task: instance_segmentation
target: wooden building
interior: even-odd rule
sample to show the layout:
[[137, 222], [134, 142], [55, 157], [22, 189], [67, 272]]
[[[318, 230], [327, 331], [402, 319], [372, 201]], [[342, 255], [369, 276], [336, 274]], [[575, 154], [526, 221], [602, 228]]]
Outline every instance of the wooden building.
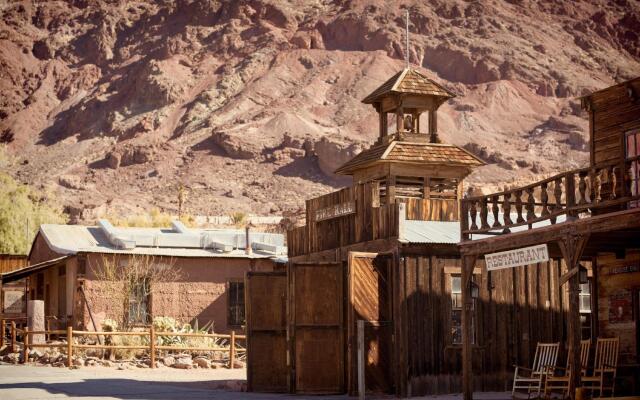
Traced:
[[[472, 273], [482, 255], [546, 243], [551, 256], [562, 256], [569, 268], [561, 280], [569, 290], [568, 338], [569, 360], [574, 371], [579, 369], [580, 361], [580, 300], [584, 293], [579, 282], [579, 264], [589, 261], [592, 265], [592, 274], [588, 284], [593, 305], [593, 337], [617, 337], [620, 341], [617, 369], [616, 394], [640, 395], [640, 77], [596, 92], [581, 99], [583, 108], [590, 114], [591, 163], [588, 167], [561, 173], [530, 185], [503, 192], [464, 199], [462, 203], [461, 229], [464, 241], [459, 245], [463, 256], [463, 304], [470, 303], [469, 294]], [[472, 323], [475, 309], [463, 313], [463, 361], [465, 398], [470, 400], [473, 391], [480, 389], [474, 378], [481, 370], [474, 364]], [[581, 384], [579, 374], [574, 374], [570, 394]]]
[[[363, 100], [379, 113], [379, 137], [376, 143], [339, 168], [336, 173], [353, 176], [353, 186], [306, 201], [306, 225], [288, 232], [289, 263], [287, 273], [249, 273], [247, 277], [248, 347], [248, 386], [252, 391], [288, 391], [298, 393], [357, 393], [357, 320], [365, 320], [365, 383], [368, 391], [392, 393], [405, 396], [462, 391], [462, 309], [460, 241], [460, 201], [463, 191], [463, 179], [483, 161], [455, 145], [440, 143], [437, 132], [437, 108], [454, 95], [416, 70], [404, 69]], [[478, 265], [472, 273], [480, 295], [474, 302], [472, 363], [478, 372], [473, 381], [482, 390], [506, 390], [514, 363], [529, 365], [537, 341], [561, 341], [566, 332], [567, 293], [561, 290], [559, 280], [565, 266], [556, 258], [536, 268], [522, 267], [494, 277]], [[390, 133], [389, 114], [396, 123]]]

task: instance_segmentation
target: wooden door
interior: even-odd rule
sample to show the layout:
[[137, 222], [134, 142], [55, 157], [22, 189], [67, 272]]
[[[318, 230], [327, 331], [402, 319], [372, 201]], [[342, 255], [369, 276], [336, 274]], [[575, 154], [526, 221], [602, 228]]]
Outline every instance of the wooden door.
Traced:
[[392, 257], [373, 253], [358, 253], [352, 252], [349, 257], [348, 324], [348, 373], [350, 394], [358, 394], [357, 379], [357, 320], [364, 320], [368, 322], [365, 326], [365, 385], [367, 392], [382, 393], [391, 393], [393, 388], [392, 348], [391, 285], [390, 280]]
[[293, 263], [289, 265], [290, 292], [290, 303], [293, 362], [292, 379], [296, 393], [322, 394], [345, 393], [344, 383], [343, 310], [344, 305], [343, 282], [343, 271], [340, 263]]
[[247, 383], [249, 391], [260, 392], [276, 392], [281, 393], [288, 392], [289, 373], [287, 363], [286, 306], [286, 297], [287, 281], [286, 272], [247, 272], [245, 280], [245, 293], [247, 336]]

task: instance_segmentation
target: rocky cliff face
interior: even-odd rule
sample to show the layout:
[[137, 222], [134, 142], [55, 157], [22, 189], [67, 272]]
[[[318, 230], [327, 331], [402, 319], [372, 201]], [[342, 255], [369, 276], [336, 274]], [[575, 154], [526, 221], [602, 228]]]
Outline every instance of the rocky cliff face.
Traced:
[[377, 119], [373, 110], [359, 100], [403, 66], [404, 9], [410, 9], [410, 62], [459, 95], [440, 109], [440, 138], [467, 148], [491, 163], [470, 177], [469, 183], [486, 189], [521, 183], [564, 169], [577, 167], [587, 162], [587, 123], [575, 97], [640, 74], [640, 3], [626, 0], [577, 2], [546, 0], [475, 1], [445, 0], [387, 2], [378, 0], [328, 1], [276, 0], [211, 1], [207, 0], [122, 1], [72, 0], [51, 2], [6, 1], [0, 5], [0, 141], [6, 143], [15, 160], [8, 172], [25, 182], [53, 189], [79, 218], [91, 219], [101, 212], [130, 213], [157, 206], [173, 213], [177, 208], [177, 187], [182, 183], [189, 191], [187, 206], [191, 214], [224, 214], [238, 210], [272, 215], [300, 207], [304, 200], [349, 182], [331, 175], [333, 169], [376, 139]]

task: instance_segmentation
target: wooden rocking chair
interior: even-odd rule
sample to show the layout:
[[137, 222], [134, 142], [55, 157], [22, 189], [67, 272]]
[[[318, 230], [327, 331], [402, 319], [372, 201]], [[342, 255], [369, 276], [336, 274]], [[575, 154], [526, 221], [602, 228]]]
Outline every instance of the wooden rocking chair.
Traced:
[[[614, 392], [617, 366], [619, 346], [619, 338], [612, 338], [608, 339], [602, 338], [597, 339], [595, 358], [594, 361], [594, 367], [590, 375], [585, 375], [581, 377], [582, 388], [593, 391], [598, 390], [600, 398], [604, 395], [604, 390], [610, 390], [612, 398], [614, 396]], [[605, 386], [606, 377], [607, 373], [611, 375], [610, 386]]]
[[520, 366], [515, 366], [513, 385], [512, 392], [512, 397], [514, 397], [517, 389], [527, 389], [527, 398], [529, 398], [532, 392], [536, 391], [538, 397], [541, 395], [543, 382], [545, 377], [548, 372], [550, 367], [555, 367], [557, 362], [559, 343], [538, 343], [534, 357], [532, 368], [528, 368]]
[[[545, 382], [545, 397], [550, 398], [551, 392], [555, 390], [560, 390], [563, 399], [569, 395], [569, 387], [572, 375], [572, 372], [570, 367], [569, 356], [567, 359], [567, 364], [566, 368], [560, 367], [550, 367]], [[585, 375], [588, 364], [591, 340], [582, 340], [580, 344], [580, 361], [581, 375]], [[560, 372], [562, 373], [556, 376], [556, 372]]]

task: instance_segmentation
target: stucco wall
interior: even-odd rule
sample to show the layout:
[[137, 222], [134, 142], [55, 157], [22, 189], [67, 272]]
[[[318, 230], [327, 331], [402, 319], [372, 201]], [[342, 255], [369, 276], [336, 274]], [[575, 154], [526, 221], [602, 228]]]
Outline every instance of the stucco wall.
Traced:
[[[151, 310], [154, 316], [170, 316], [182, 322], [193, 323], [197, 320], [200, 327], [212, 320], [216, 331], [225, 332], [230, 330], [227, 321], [227, 285], [230, 280], [243, 281], [245, 272], [251, 270], [268, 271], [273, 269], [274, 263], [270, 260], [251, 260], [243, 258], [174, 258], [174, 260], [158, 259], [155, 262], [170, 263], [181, 272], [179, 281], [157, 285], [152, 289]], [[87, 280], [85, 287], [88, 302], [98, 326], [105, 319], [125, 312], [123, 306], [104, 296], [100, 282], [96, 280], [96, 270], [102, 265], [102, 254], [89, 254], [87, 261]], [[85, 308], [83, 315], [84, 324], [89, 329], [93, 329]], [[124, 259], [129, 256], [119, 256]]]

